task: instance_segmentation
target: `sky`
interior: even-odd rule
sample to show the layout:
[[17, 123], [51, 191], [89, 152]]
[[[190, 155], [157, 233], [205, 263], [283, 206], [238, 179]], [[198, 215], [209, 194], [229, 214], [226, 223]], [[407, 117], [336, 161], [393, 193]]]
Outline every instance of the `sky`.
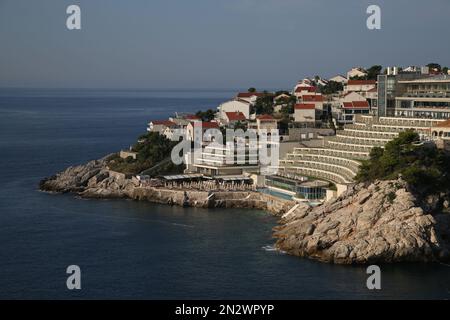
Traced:
[[[328, 77], [344, 73], [353, 66], [369, 67], [376, 64], [387, 66], [424, 65], [433, 61], [450, 67], [450, 0], [185, 0], [0, 0], [0, 87], [66, 88], [207, 89], [256, 87], [262, 89], [279, 89], [290, 88], [300, 79], [317, 75]], [[67, 30], [66, 25], [66, 8], [73, 3], [81, 7], [81, 30]], [[381, 7], [381, 30], [369, 30], [365, 24], [369, 15], [365, 12], [370, 4]]]

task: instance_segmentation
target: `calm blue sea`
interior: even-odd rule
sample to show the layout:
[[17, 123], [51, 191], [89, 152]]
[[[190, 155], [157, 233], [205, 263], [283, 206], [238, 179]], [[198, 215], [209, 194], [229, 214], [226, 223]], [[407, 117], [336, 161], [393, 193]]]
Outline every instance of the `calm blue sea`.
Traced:
[[[43, 90], [20, 90], [2, 89], [0, 96], [0, 298], [40, 299], [119, 298], [158, 299], [257, 299], [434, 298], [450, 298], [450, 267], [437, 264], [410, 264], [382, 266], [382, 290], [375, 292], [367, 290], [365, 267], [327, 265], [281, 254], [272, 250], [271, 230], [276, 224], [276, 219], [261, 211], [186, 209], [125, 200], [82, 200], [70, 195], [51, 195], [37, 191], [39, 180], [62, 170], [70, 165], [82, 163], [128, 146], [139, 134], [144, 133], [148, 120], [164, 118], [176, 111], [193, 111], [215, 107], [234, 93], [225, 91], [179, 91]], [[82, 274], [82, 291], [66, 290], [66, 267], [74, 264], [80, 266]]]

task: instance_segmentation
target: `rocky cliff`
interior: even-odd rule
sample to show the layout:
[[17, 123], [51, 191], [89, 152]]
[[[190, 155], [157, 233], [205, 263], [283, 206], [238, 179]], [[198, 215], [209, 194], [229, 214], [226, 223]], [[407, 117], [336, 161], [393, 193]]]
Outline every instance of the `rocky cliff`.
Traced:
[[275, 215], [282, 215], [294, 206], [294, 202], [251, 191], [239, 191], [229, 192], [221, 191], [213, 192], [190, 190], [174, 190], [161, 187], [142, 187], [138, 181], [122, 174], [109, 170], [107, 166], [108, 156], [103, 159], [92, 161], [87, 164], [68, 168], [64, 171], [52, 177], [42, 180], [40, 184], [40, 189], [47, 192], [75, 193], [84, 198], [127, 198], [164, 204], [208, 208], [242, 208], [266, 210]]
[[340, 197], [316, 208], [301, 206], [282, 218], [280, 227], [275, 228], [275, 235], [278, 239], [276, 246], [280, 249], [290, 254], [338, 264], [360, 264], [413, 261], [421, 261], [425, 262], [441, 260], [448, 260], [450, 244], [450, 213], [445, 213], [433, 215], [425, 213], [412, 193], [408, 192], [406, 183], [400, 179], [395, 181], [378, 181], [368, 186], [360, 184], [353, 187]]
[[159, 187], [141, 187], [136, 180], [108, 169], [107, 157], [79, 166], [71, 167], [52, 177], [41, 181], [40, 188], [45, 191], [60, 192], [73, 192], [83, 197], [94, 198], [126, 198], [172, 205], [212, 208], [220, 207], [229, 208], [247, 208], [265, 210], [282, 217], [279, 226], [275, 228], [276, 246], [281, 250], [293, 255], [315, 259], [320, 261], [341, 264], [361, 264], [391, 262], [448, 260], [450, 245], [450, 213], [432, 214], [427, 212], [433, 208], [433, 201], [420, 204], [401, 179], [393, 181], [379, 181], [368, 186], [361, 184], [352, 187], [344, 194], [338, 198], [318, 207], [312, 208], [305, 204], [299, 204], [294, 207], [294, 202], [254, 192], [212, 192], [189, 190], [175, 190]]

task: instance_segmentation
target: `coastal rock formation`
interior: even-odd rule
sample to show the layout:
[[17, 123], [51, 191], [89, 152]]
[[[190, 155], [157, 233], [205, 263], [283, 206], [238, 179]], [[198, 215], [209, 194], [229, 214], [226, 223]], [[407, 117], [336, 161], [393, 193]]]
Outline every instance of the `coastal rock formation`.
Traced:
[[285, 214], [295, 203], [291, 201], [281, 199], [268, 195], [250, 191], [221, 191], [213, 192], [190, 190], [176, 190], [160, 187], [141, 186], [137, 180], [120, 173], [110, 170], [107, 166], [107, 160], [110, 156], [101, 159], [89, 162], [87, 164], [68, 168], [64, 171], [52, 177], [42, 180], [39, 188], [44, 191], [65, 193], [69, 192], [75, 193], [84, 198], [126, 198], [163, 204], [205, 208], [243, 208], [265, 210], [275, 215]]
[[40, 189], [44, 191], [60, 192], [62, 193], [84, 191], [90, 182], [92, 186], [93, 181], [99, 182], [108, 176], [106, 168], [106, 161], [109, 156], [108, 156], [98, 160], [91, 161], [86, 164], [67, 168], [66, 170], [52, 177], [45, 179], [40, 182]]
[[421, 261], [425, 262], [449, 259], [450, 213], [443, 213], [435, 216], [425, 213], [412, 193], [408, 192], [406, 183], [400, 179], [393, 181], [378, 181], [367, 187], [363, 184], [355, 185], [340, 197], [316, 208], [300, 207], [293, 212], [283, 217], [281, 221], [281, 226], [275, 228], [275, 235], [278, 239], [276, 246], [280, 249], [290, 254], [338, 264], [361, 264], [412, 261]]
[[[345, 193], [336, 199], [314, 208], [304, 203], [299, 204], [268, 195], [250, 191], [240, 191], [229, 192], [221, 191], [213, 192], [190, 190], [174, 190], [162, 187], [144, 187], [135, 179], [110, 170], [107, 166], [107, 157], [79, 166], [71, 167], [53, 177], [43, 180], [40, 184], [40, 190], [55, 192], [72, 192], [86, 198], [127, 198], [164, 204], [205, 208], [244, 208], [265, 210], [282, 217], [279, 226], [275, 228], [276, 246], [281, 250], [293, 255], [315, 259], [320, 261], [341, 264], [360, 264], [411, 261], [427, 261], [445, 260], [449, 259], [450, 237], [450, 212], [432, 216], [429, 211], [436, 207], [437, 199], [427, 199], [420, 204], [401, 179], [393, 181], [379, 181], [367, 186], [361, 184], [353, 186]], [[450, 205], [444, 202], [444, 208]]]

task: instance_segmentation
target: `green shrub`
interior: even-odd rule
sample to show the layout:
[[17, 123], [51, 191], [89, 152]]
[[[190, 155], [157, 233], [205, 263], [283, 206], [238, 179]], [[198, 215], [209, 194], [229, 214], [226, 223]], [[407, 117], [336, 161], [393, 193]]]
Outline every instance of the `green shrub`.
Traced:
[[373, 148], [370, 154], [370, 159], [363, 162], [357, 175], [356, 180], [360, 182], [372, 182], [377, 179], [384, 180], [395, 179], [401, 174], [405, 180], [420, 194], [426, 196], [426, 195], [444, 192], [448, 193], [450, 189], [450, 179], [448, 175], [450, 171], [450, 158], [447, 152], [437, 149], [435, 145], [424, 143], [420, 143], [419, 135], [412, 130], [408, 130], [400, 133], [398, 137], [386, 144], [385, 148]]

